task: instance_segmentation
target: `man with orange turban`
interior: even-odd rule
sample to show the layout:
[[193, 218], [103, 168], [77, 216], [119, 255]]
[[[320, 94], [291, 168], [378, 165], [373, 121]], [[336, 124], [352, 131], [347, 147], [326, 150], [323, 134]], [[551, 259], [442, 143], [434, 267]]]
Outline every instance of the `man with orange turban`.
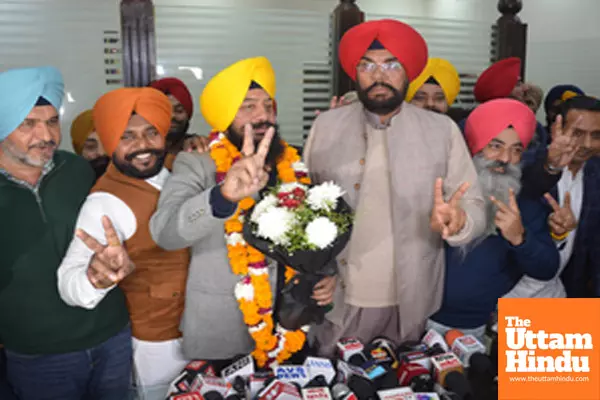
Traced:
[[170, 129], [166, 139], [167, 157], [165, 161], [166, 167], [170, 169], [177, 154], [181, 151], [190, 151], [197, 150], [202, 152], [208, 150], [208, 142], [207, 138], [188, 133], [191, 119], [194, 111], [192, 96], [184, 82], [177, 78], [171, 77], [167, 77], [150, 82], [150, 86], [166, 94], [172, 106], [172, 117]]
[[472, 334], [482, 340], [489, 317], [496, 308], [498, 299], [511, 290], [522, 276], [526, 276], [541, 280], [548, 280], [555, 276], [559, 263], [559, 256], [548, 230], [547, 221], [549, 211], [539, 198], [532, 200], [520, 195], [521, 181], [521, 156], [534, 135], [536, 123], [535, 115], [525, 104], [513, 99], [496, 99], [479, 106], [471, 113], [466, 122], [465, 136], [475, 164], [486, 203], [486, 228], [483, 235], [467, 245], [456, 248], [446, 246], [446, 268], [444, 296], [440, 310], [431, 317], [428, 327], [444, 334], [451, 329], [458, 329], [466, 334]]
[[[275, 361], [282, 362], [302, 350], [306, 339], [305, 331], [288, 332], [290, 340], [286, 340], [273, 312], [274, 302], [284, 283], [283, 267], [265, 257], [242, 239], [243, 214], [235, 210], [248, 210], [264, 187], [274, 186], [278, 180], [291, 183], [305, 180], [307, 172], [296, 150], [283, 141], [279, 136], [274, 107], [276, 89], [275, 74], [270, 62], [264, 57], [255, 57], [236, 62], [215, 75], [206, 85], [200, 98], [202, 114], [215, 133], [211, 136], [210, 153], [181, 153], [174, 163], [173, 172], [161, 195], [158, 208], [151, 221], [151, 235], [161, 247], [171, 250], [191, 247], [192, 256], [186, 294], [185, 310], [182, 322], [184, 352], [188, 358], [209, 360], [217, 370], [228, 365], [236, 355], [251, 353], [260, 367], [273, 365]], [[251, 299], [245, 299], [239, 289], [249, 266], [259, 268], [262, 279], [251, 280], [261, 285], [255, 287]], [[330, 303], [336, 278], [326, 278], [317, 284], [313, 296], [322, 306]]]
[[89, 161], [98, 179], [105, 171], [111, 159], [107, 156], [95, 130], [93, 119], [92, 110], [86, 110], [76, 117], [71, 126], [71, 133], [72, 145], [75, 153]]
[[444, 114], [448, 112], [449, 107], [453, 104], [460, 91], [461, 84], [459, 75], [456, 69], [449, 61], [439, 58], [430, 58], [422, 73], [410, 84], [407, 94], [406, 100], [419, 107]]
[[[189, 250], [165, 251], [152, 240], [149, 227], [150, 218], [155, 210], [161, 190], [170, 173], [163, 166], [165, 154], [165, 140], [171, 120], [171, 105], [167, 96], [154, 88], [121, 88], [103, 95], [94, 106], [93, 113], [96, 131], [112, 161], [107, 170], [92, 189], [81, 209], [77, 223], [78, 236], [73, 241], [58, 271], [58, 286], [61, 297], [68, 305], [91, 309], [97, 307], [109, 292], [120, 289], [124, 292], [131, 320], [133, 340], [133, 361], [137, 388], [141, 398], [149, 400], [166, 398], [169, 384], [188, 362], [182, 354], [179, 324], [183, 308], [189, 256]], [[119, 267], [101, 264], [103, 251], [122, 252], [122, 258], [128, 262]], [[111, 223], [114, 227], [113, 235], [105, 237], [103, 226]]]
[[317, 337], [322, 355], [332, 355], [336, 343], [341, 337], [354, 336], [368, 343], [375, 337], [383, 335], [398, 343], [420, 337], [428, 317], [438, 309], [442, 298], [444, 273], [444, 241], [451, 246], [464, 245], [480, 235], [484, 228], [484, 203], [480, 193], [476, 172], [459, 129], [446, 115], [429, 112], [404, 101], [411, 81], [419, 77], [427, 63], [427, 46], [420, 34], [410, 26], [395, 20], [368, 21], [350, 29], [342, 38], [339, 49], [340, 62], [347, 74], [356, 81], [360, 101], [319, 114], [313, 126], [303, 155], [315, 183], [333, 180], [346, 191], [345, 198], [355, 211], [356, 217], [350, 243], [337, 260], [343, 282], [339, 285], [333, 311], [327, 314], [325, 323], [318, 327]]

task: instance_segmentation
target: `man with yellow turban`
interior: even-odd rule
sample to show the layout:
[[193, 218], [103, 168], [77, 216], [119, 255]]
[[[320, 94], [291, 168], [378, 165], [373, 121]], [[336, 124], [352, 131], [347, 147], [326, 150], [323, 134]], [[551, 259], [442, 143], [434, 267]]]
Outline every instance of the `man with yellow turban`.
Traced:
[[[107, 170], [92, 189], [81, 209], [76, 227], [80, 233], [73, 241], [58, 271], [58, 288], [61, 296], [67, 304], [89, 310], [100, 307], [110, 293], [116, 290], [124, 291], [131, 320], [133, 340], [133, 357], [135, 382], [140, 398], [147, 400], [163, 400], [167, 395], [169, 384], [188, 363], [182, 354], [179, 324], [183, 308], [189, 256], [189, 250], [165, 251], [154, 242], [150, 234], [149, 221], [156, 208], [161, 190], [169, 174], [163, 163], [166, 151], [165, 140], [171, 122], [171, 104], [164, 94], [154, 88], [121, 88], [103, 95], [94, 106], [93, 115], [97, 133], [112, 161]], [[109, 251], [123, 251], [122, 257], [130, 261], [117, 268], [112, 265], [106, 268], [96, 262], [107, 244]], [[114, 225], [114, 237], [105, 237], [103, 227], [108, 221]]]
[[89, 161], [98, 179], [105, 171], [111, 159], [107, 156], [95, 130], [93, 119], [92, 110], [86, 110], [76, 117], [71, 126], [71, 133], [72, 145], [75, 153]]
[[341, 337], [354, 336], [367, 343], [377, 336], [386, 336], [397, 343], [420, 337], [428, 317], [438, 309], [442, 300], [444, 279], [444, 244], [455, 246], [464, 245], [481, 234], [485, 226], [484, 204], [480, 191], [476, 172], [459, 129], [448, 116], [429, 112], [404, 101], [410, 83], [421, 74], [427, 63], [427, 46], [420, 34], [410, 26], [395, 20], [368, 21], [352, 28], [341, 39], [339, 51], [341, 64], [348, 75], [356, 81], [360, 102], [324, 112], [315, 121], [305, 148], [304, 156], [312, 178], [317, 183], [333, 180], [345, 190], [345, 198], [356, 213], [351, 241], [337, 260], [342, 280], [335, 297], [334, 307], [316, 333], [322, 355], [332, 355], [336, 343]]
[[[83, 398], [98, 399], [125, 399], [129, 392], [131, 368], [131, 332], [124, 299], [121, 291], [113, 291], [107, 295], [103, 303], [93, 310], [76, 309], [63, 302], [57, 290], [57, 270], [69, 247], [80, 208], [94, 182], [94, 173], [87, 162], [71, 153], [58, 150], [61, 140], [59, 113], [63, 101], [64, 84], [60, 72], [52, 66], [9, 70], [0, 74], [0, 205], [0, 334], [7, 353], [8, 379], [18, 398], [23, 400], [48, 399], [79, 400]], [[120, 265], [113, 248], [110, 253], [100, 251], [97, 262], [103, 265]]]
[[[229, 364], [236, 355], [252, 353], [259, 367], [269, 366], [285, 361], [304, 347], [305, 331], [287, 331], [278, 325], [273, 310], [278, 293], [284, 283], [283, 267], [267, 259], [242, 239], [243, 214], [254, 204], [254, 199], [262, 189], [278, 182], [306, 182], [306, 171], [296, 150], [279, 138], [273, 101], [276, 93], [275, 74], [269, 61], [263, 57], [243, 59], [221, 71], [208, 82], [200, 98], [202, 114], [215, 133], [211, 135], [210, 153], [181, 153], [177, 158], [160, 198], [158, 208], [151, 221], [152, 238], [163, 248], [170, 250], [192, 247], [184, 313], [182, 322], [184, 351], [187, 358], [209, 360], [217, 370]], [[321, 306], [331, 302], [335, 279], [327, 278], [318, 283], [313, 294]], [[253, 296], [247, 299], [239, 288], [249, 272], [249, 268], [259, 268], [261, 279], [252, 278]]]
[[412, 104], [418, 107], [445, 114], [447, 113], [449, 108], [454, 102], [460, 91], [461, 84], [459, 75], [456, 69], [449, 61], [439, 58], [430, 58], [427, 63], [423, 71], [415, 80], [411, 82], [408, 90], [406, 100]]

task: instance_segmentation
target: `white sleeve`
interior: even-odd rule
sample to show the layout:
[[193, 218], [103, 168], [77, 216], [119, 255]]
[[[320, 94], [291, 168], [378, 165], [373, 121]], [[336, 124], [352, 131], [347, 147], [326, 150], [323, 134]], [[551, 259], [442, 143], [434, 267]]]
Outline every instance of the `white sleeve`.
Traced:
[[[88, 309], [93, 309], [115, 285], [105, 289], [97, 289], [92, 285], [87, 276], [87, 269], [94, 253], [75, 234], [57, 272], [58, 288], [61, 297], [68, 305], [82, 307]], [[76, 225], [76, 229], [81, 229], [101, 243], [106, 245], [106, 239], [101, 219], [105, 214], [110, 219], [120, 240], [124, 241], [132, 237], [137, 228], [136, 218], [132, 211], [122, 200], [111, 194], [104, 192], [97, 192], [88, 196], [80, 211]]]

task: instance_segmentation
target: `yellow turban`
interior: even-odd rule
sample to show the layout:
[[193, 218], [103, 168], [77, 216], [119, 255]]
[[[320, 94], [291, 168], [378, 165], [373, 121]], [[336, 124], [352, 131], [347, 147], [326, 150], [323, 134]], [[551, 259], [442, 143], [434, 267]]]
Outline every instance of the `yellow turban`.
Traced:
[[79, 155], [81, 155], [83, 148], [83, 146], [88, 137], [95, 129], [93, 121], [92, 110], [86, 110], [77, 116], [73, 122], [70, 130], [73, 148], [75, 152]]
[[200, 98], [200, 108], [205, 119], [213, 129], [221, 132], [226, 130], [232, 123], [250, 87], [253, 82], [263, 88], [271, 98], [275, 97], [276, 88], [275, 73], [268, 59], [264, 57], [257, 57], [242, 60], [228, 67], [220, 72], [209, 81], [203, 91]]
[[434, 78], [438, 82], [442, 89], [449, 105], [453, 104], [460, 91], [460, 78], [458, 73], [454, 66], [447, 60], [438, 58], [429, 58], [426, 66], [422, 73], [414, 80], [411, 83], [408, 90], [406, 100], [410, 102], [416, 93], [430, 78]]

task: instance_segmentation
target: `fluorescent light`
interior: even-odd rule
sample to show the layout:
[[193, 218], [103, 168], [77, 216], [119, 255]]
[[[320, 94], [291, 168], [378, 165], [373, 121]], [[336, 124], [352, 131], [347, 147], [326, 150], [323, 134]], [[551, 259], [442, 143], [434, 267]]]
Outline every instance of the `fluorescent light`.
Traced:
[[157, 65], [156, 67], [156, 71], [157, 75], [161, 76], [165, 75], [165, 70], [163, 66], [161, 65]]
[[197, 67], [184, 66], [180, 66], [177, 68], [181, 71], [187, 70], [191, 72], [197, 80], [202, 80], [203, 78], [203, 71], [201, 68]]

